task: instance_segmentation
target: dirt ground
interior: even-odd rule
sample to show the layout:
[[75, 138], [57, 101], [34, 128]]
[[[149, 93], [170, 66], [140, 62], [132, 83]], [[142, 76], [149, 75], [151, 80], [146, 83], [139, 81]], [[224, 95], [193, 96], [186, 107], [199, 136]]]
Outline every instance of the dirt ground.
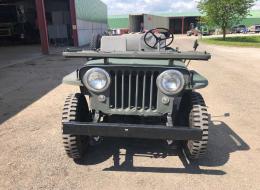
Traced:
[[[201, 91], [207, 102], [211, 116], [209, 151], [205, 158], [198, 162], [189, 162], [178, 148], [171, 152], [166, 150], [162, 143], [157, 141], [152, 141], [113, 139], [109, 139], [91, 149], [89, 154], [82, 163], [76, 163], [66, 157], [63, 149], [60, 126], [63, 103], [67, 94], [77, 91], [74, 87], [61, 85], [61, 80], [64, 75], [71, 72], [82, 64], [85, 60], [77, 60], [65, 59], [60, 56], [49, 56], [36, 60], [6, 68], [0, 70], [0, 189], [24, 189], [28, 190], [33, 189], [112, 189], [213, 189], [260, 189], [260, 165], [259, 161], [260, 155], [260, 130], [259, 126], [260, 120], [260, 56], [259, 49], [221, 47], [201, 45], [199, 50], [206, 50], [212, 54], [211, 62], [192, 62], [191, 66], [209, 79], [209, 87]], [[179, 37], [174, 44], [182, 49], [191, 50], [194, 38]]]

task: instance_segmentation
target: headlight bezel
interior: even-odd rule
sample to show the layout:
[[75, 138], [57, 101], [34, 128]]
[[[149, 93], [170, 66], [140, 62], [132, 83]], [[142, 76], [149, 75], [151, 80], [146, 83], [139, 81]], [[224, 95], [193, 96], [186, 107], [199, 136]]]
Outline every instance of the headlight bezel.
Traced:
[[[101, 93], [106, 91], [109, 87], [111, 83], [111, 78], [109, 73], [105, 70], [101, 68], [95, 67], [90, 69], [83, 75], [82, 80], [83, 84], [85, 85], [87, 89], [93, 92], [97, 93]], [[104, 77], [105, 75], [107, 82], [106, 80], [106, 84], [104, 88], [100, 89], [96, 89], [92, 87], [89, 83], [89, 78], [90, 74], [94, 73], [92, 72], [96, 72], [104, 74]]]
[[[171, 70], [167, 70], [161, 73], [157, 78], [156, 83], [159, 90], [166, 95], [171, 96], [173, 96], [179, 93], [184, 89], [185, 83], [184, 75], [181, 72], [177, 70], [169, 69]], [[166, 74], [170, 73], [171, 73], [178, 77], [178, 78], [180, 81], [180, 86], [176, 89], [178, 90], [173, 91], [169, 91], [163, 87], [162, 82], [163, 78]]]

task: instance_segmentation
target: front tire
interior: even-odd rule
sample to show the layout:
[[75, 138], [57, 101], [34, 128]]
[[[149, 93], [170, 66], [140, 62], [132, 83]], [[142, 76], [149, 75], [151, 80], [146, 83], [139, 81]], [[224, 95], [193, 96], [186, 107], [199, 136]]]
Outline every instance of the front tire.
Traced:
[[[88, 107], [87, 102], [84, 95], [78, 93], [76, 94], [72, 94], [68, 96], [65, 102], [65, 103], [62, 116], [62, 123], [75, 121], [82, 122], [87, 121], [89, 116], [89, 111]], [[63, 134], [63, 142], [65, 150], [67, 154], [70, 158], [77, 159], [82, 159], [86, 153], [87, 148], [89, 143], [89, 138], [86, 136], [77, 135]]]
[[200, 140], [190, 140], [185, 142], [184, 145], [184, 150], [189, 159], [195, 160], [198, 159], [202, 158], [205, 154], [207, 150], [208, 139], [209, 119], [207, 108], [205, 104], [205, 102], [203, 98], [199, 93], [193, 92], [191, 94], [191, 104], [189, 116], [189, 127], [194, 128], [198, 128], [202, 130], [202, 139]]

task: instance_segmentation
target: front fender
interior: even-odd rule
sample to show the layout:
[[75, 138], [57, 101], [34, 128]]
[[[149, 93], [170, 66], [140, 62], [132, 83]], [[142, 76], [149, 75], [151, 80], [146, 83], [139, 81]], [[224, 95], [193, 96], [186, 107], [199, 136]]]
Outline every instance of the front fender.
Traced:
[[206, 78], [195, 71], [191, 71], [192, 77], [192, 89], [200, 89], [204, 88], [208, 86], [208, 80]]
[[72, 72], [72, 73], [68, 75], [63, 78], [62, 83], [65, 84], [77, 86], [83, 86], [83, 85], [78, 76], [78, 72], [76, 71]]

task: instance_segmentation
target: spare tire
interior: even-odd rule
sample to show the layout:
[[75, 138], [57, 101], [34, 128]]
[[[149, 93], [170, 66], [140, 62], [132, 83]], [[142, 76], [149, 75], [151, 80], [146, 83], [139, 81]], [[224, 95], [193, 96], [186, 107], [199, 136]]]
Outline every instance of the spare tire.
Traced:
[[103, 37], [99, 34], [93, 34], [92, 37], [90, 44], [90, 49], [93, 50], [100, 49], [101, 45], [101, 37]]

